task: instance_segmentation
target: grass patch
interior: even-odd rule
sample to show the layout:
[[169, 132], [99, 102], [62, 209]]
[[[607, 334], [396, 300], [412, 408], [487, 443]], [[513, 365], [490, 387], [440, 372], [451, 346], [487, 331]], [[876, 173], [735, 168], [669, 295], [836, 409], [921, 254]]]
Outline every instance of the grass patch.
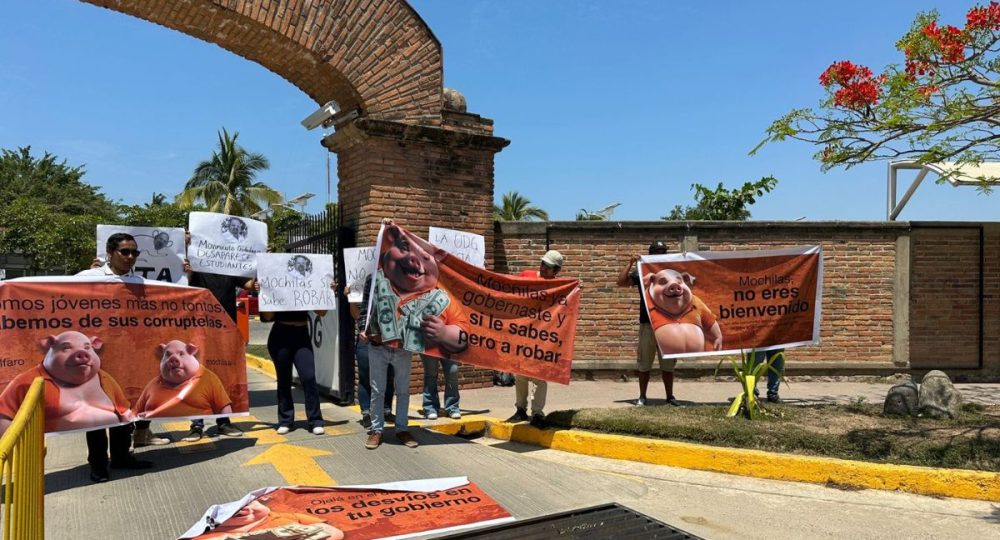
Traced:
[[270, 360], [270, 358], [266, 345], [258, 344], [248, 344], [246, 347], [246, 353], [250, 354], [266, 359]]
[[846, 405], [767, 405], [768, 416], [751, 422], [740, 418], [725, 418], [726, 408], [718, 405], [699, 405], [682, 407], [600, 408], [558, 411], [549, 414], [545, 420], [554, 426], [731, 447], [886, 463], [992, 471], [1000, 471], [1000, 406], [965, 404], [959, 417], [953, 420], [884, 417], [880, 405], [858, 402]]

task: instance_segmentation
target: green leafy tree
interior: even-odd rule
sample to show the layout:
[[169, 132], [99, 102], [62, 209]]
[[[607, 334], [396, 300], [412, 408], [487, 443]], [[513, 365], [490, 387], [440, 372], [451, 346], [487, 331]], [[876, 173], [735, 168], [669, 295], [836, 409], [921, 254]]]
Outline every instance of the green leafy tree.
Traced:
[[203, 203], [209, 211], [234, 215], [249, 216], [283, 200], [282, 194], [261, 182], [256, 181], [256, 174], [269, 168], [269, 163], [266, 157], [259, 153], [248, 152], [245, 148], [237, 144], [238, 132], [234, 132], [232, 136], [223, 128], [218, 135], [218, 149], [214, 151], [211, 159], [199, 163], [176, 201], [181, 208], [191, 208], [198, 202]]
[[94, 237], [97, 223], [115, 223], [118, 218], [116, 204], [105, 197], [99, 189], [82, 181], [85, 170], [79, 166], [74, 167], [48, 153], [40, 157], [32, 156], [30, 147], [23, 147], [16, 150], [0, 150], [0, 252], [21, 254], [28, 259], [33, 270], [52, 273], [72, 273], [87, 267], [94, 254]]
[[771, 191], [776, 187], [778, 181], [772, 176], [767, 176], [755, 182], [746, 182], [739, 188], [731, 190], [726, 189], [721, 182], [714, 190], [700, 184], [693, 184], [695, 205], [683, 207], [679, 205], [675, 206], [668, 215], [660, 219], [671, 221], [678, 220], [721, 220], [744, 221], [751, 217], [750, 206], [756, 203], [758, 198]]
[[532, 205], [530, 200], [515, 191], [511, 191], [503, 194], [501, 205], [494, 205], [494, 219], [498, 221], [529, 221], [534, 219], [538, 219], [544, 221], [548, 221], [548, 215], [546, 211], [542, 209]]
[[[851, 167], [869, 161], [911, 159], [923, 164], [948, 161], [975, 165], [1000, 157], [1000, 3], [993, 2], [985, 6], [974, 6], [967, 13], [964, 27], [939, 25], [937, 12], [920, 13], [910, 29], [895, 45], [904, 57], [903, 65], [889, 65], [877, 76], [867, 67], [848, 61], [834, 62], [818, 79], [828, 93], [817, 109], [795, 109], [771, 124], [764, 140], [751, 153], [769, 142], [793, 139], [808, 142], [820, 147], [815, 156], [825, 170], [835, 167]], [[989, 192], [988, 178], [981, 177], [980, 190]], [[942, 183], [958, 171], [939, 177]]]
[[154, 193], [150, 202], [142, 205], [120, 205], [118, 209], [119, 219], [115, 222], [124, 225], [143, 226], [178, 227], [186, 228], [188, 224], [188, 219], [190, 211], [204, 211], [205, 207], [198, 205], [188, 208], [183, 208], [178, 204], [166, 201], [165, 195], [158, 193]]
[[607, 221], [608, 217], [604, 214], [597, 212], [592, 212], [585, 209], [580, 209], [576, 215], [576, 221]]

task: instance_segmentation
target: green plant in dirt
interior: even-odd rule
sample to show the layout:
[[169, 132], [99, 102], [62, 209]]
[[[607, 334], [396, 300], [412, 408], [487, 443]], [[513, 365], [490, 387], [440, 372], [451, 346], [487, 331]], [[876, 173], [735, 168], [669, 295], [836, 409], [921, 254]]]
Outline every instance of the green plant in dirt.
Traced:
[[769, 372], [775, 373], [781, 381], [785, 382], [783, 374], [772, 365], [779, 359], [784, 363], [784, 352], [778, 353], [759, 363], [755, 363], [756, 351], [752, 349], [749, 353], [741, 351], [739, 362], [732, 357], [726, 357], [720, 360], [715, 369], [716, 376], [723, 363], [728, 359], [732, 365], [734, 374], [741, 386], [742, 392], [735, 397], [727, 413], [727, 417], [732, 417], [740, 415], [749, 420], [757, 419], [767, 414], [765, 409], [761, 406], [755, 394], [756, 382]]

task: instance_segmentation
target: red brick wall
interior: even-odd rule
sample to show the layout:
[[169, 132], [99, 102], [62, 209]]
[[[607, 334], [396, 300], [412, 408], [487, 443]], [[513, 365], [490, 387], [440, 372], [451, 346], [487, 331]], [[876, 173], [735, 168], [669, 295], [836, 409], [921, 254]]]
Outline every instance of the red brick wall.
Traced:
[[634, 365], [637, 336], [638, 296], [634, 288], [619, 288], [615, 284], [618, 274], [632, 254], [645, 254], [652, 239], [664, 240], [672, 250], [678, 250], [686, 237], [690, 249], [708, 250], [765, 249], [818, 244], [823, 246], [825, 267], [823, 317], [820, 346], [797, 348], [788, 352], [789, 360], [828, 362], [891, 363], [893, 350], [893, 297], [896, 237], [907, 230], [905, 225], [765, 223], [725, 224], [673, 224], [664, 222], [602, 223], [499, 224], [495, 242], [497, 270], [511, 273], [534, 266], [546, 249], [546, 231], [550, 248], [560, 250], [567, 259], [562, 275], [580, 278], [584, 286], [574, 362], [577, 367], [629, 369]]

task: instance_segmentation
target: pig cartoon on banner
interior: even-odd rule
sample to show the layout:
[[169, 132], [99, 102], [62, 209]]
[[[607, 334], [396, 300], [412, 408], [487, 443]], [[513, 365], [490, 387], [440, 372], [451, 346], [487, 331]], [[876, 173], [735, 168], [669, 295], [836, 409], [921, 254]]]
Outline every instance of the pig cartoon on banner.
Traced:
[[822, 252], [820, 246], [761, 251], [698, 252], [644, 256], [638, 265], [648, 313], [660, 354], [665, 358], [729, 354], [738, 354], [742, 351], [786, 348], [818, 343], [821, 308], [822, 276]]
[[45, 380], [45, 432], [66, 432], [119, 425], [140, 417], [183, 418], [248, 414], [249, 406], [244, 350], [241, 335], [231, 319], [209, 290], [147, 280], [122, 281], [98, 277], [38, 277], [0, 282], [0, 413], [0, 431], [6, 429], [25, 396], [31, 381], [38, 376]]
[[474, 266], [412, 234], [389, 221], [380, 232], [376, 246], [378, 264], [371, 286], [368, 328], [371, 335], [390, 346], [418, 353], [565, 384], [569, 382], [580, 295], [579, 281], [571, 279], [542, 279], [499, 274]]

